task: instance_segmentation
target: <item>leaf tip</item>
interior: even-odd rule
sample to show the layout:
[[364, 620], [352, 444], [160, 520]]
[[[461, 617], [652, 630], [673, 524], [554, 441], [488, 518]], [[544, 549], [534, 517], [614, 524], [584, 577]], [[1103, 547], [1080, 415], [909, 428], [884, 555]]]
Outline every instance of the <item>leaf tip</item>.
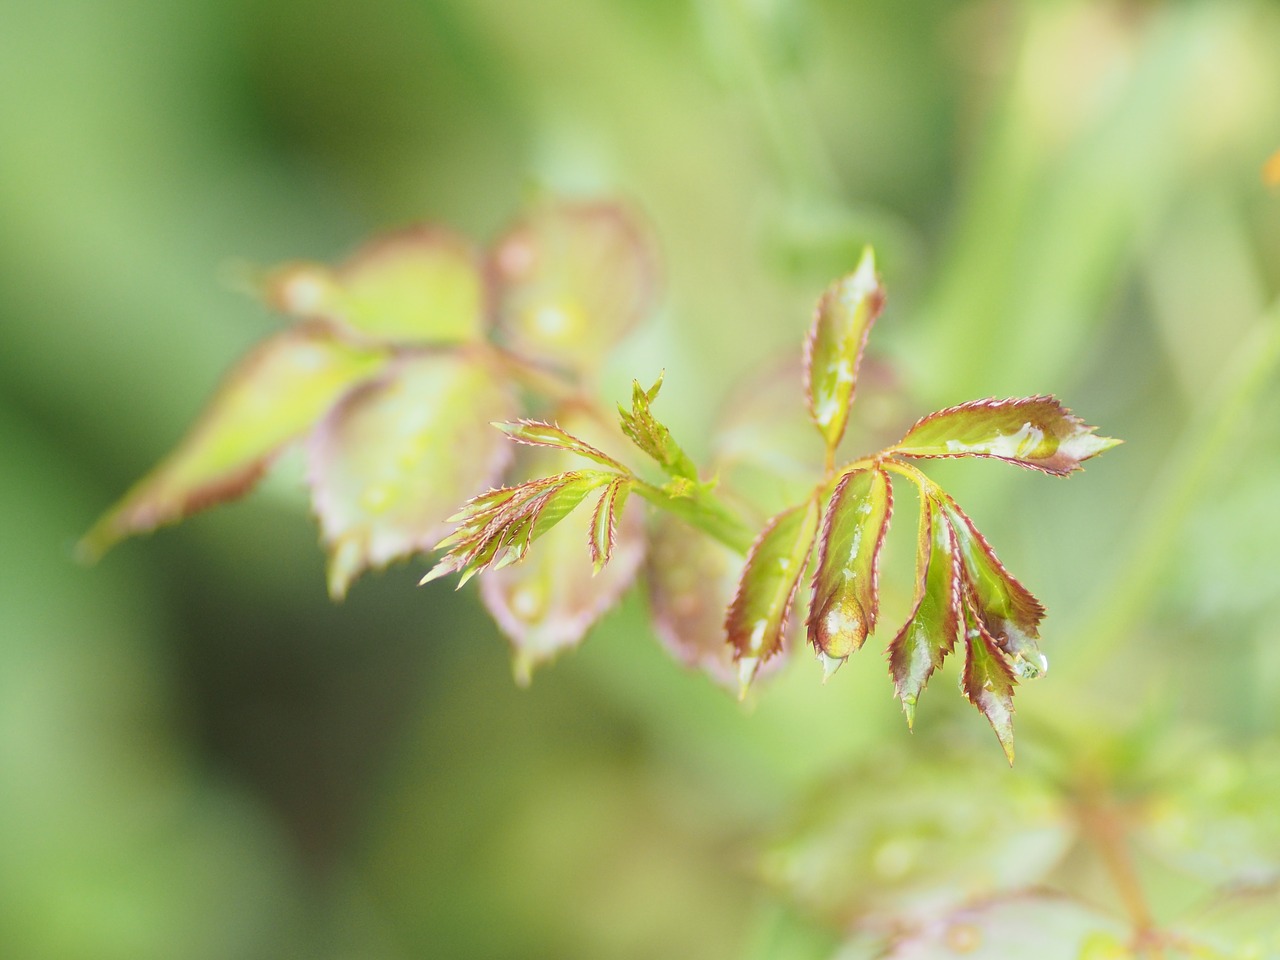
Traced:
[[824, 651], [819, 651], [818, 657], [822, 665], [823, 671], [822, 683], [825, 685], [847, 660], [847, 656], [843, 657], [835, 657], [831, 656]]
[[738, 678], [739, 682], [738, 697], [739, 702], [744, 702], [760, 665], [760, 658], [752, 656], [744, 656], [738, 662]]

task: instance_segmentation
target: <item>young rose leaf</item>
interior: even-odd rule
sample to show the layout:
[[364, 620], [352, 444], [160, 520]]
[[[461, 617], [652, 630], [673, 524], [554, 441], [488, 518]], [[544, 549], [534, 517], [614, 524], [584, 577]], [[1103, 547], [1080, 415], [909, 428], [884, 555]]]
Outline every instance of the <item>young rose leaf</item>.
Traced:
[[535, 446], [542, 446], [563, 449], [613, 469], [625, 472], [625, 466], [584, 441], [571, 435], [557, 425], [536, 421], [520, 420], [518, 421], [493, 424], [517, 442]]
[[912, 614], [890, 645], [888, 652], [891, 673], [909, 725], [913, 725], [915, 706], [930, 677], [954, 647], [960, 624], [960, 587], [959, 554], [951, 526], [937, 501], [922, 493], [921, 501], [917, 569], [918, 583]]
[[743, 695], [761, 665], [780, 651], [796, 589], [809, 557], [817, 530], [820, 511], [816, 498], [773, 517], [752, 545], [733, 600], [729, 607], [725, 622], [727, 641], [734, 648]]
[[989, 399], [969, 402], [931, 414], [918, 421], [892, 450], [901, 456], [927, 458], [974, 456], [996, 458], [1055, 475], [1065, 476], [1081, 468], [1081, 463], [1119, 444], [1119, 440], [1096, 436], [1092, 427], [1073, 415], [1053, 397], [1036, 397], [1001, 400]]
[[630, 215], [620, 206], [601, 203], [555, 203], [542, 206], [516, 225], [494, 246], [492, 272], [498, 283], [499, 329], [518, 353], [553, 363], [585, 369], [594, 368], [607, 351], [651, 308], [655, 285], [655, 258], [648, 242]]
[[827, 506], [819, 543], [818, 565], [812, 580], [808, 633], [810, 642], [823, 659], [829, 675], [854, 651], [860, 648], [868, 635], [874, 630], [878, 609], [877, 585], [879, 556], [892, 514], [892, 488], [887, 475], [879, 469], [857, 471], [846, 475], [839, 482]]
[[822, 434], [829, 450], [834, 450], [843, 435], [856, 386], [860, 362], [870, 328], [883, 308], [885, 295], [876, 272], [874, 252], [868, 247], [855, 271], [829, 287], [820, 300], [806, 345], [806, 396], [811, 418]]
[[1012, 719], [1013, 715], [1013, 692], [1017, 682], [1012, 668], [996, 640], [988, 633], [974, 609], [968, 595], [962, 601], [966, 654], [965, 666], [961, 684], [965, 696], [989, 721], [1010, 764], [1014, 758]]
[[952, 528], [960, 555], [963, 586], [968, 590], [975, 612], [985, 629], [1008, 655], [1012, 667], [1022, 680], [1042, 676], [1048, 670], [1048, 661], [1038, 647], [1038, 627], [1045, 614], [1044, 606], [1004, 568], [991, 547], [970, 519], [948, 495], [938, 492], [939, 503]]
[[447, 231], [425, 226], [410, 229], [373, 240], [336, 269], [313, 263], [286, 264], [268, 278], [266, 296], [271, 305], [291, 315], [341, 324], [378, 341], [405, 343], [459, 343], [478, 339], [484, 334], [488, 297], [481, 260], [476, 250], [465, 240]]
[[489, 423], [512, 417], [515, 403], [503, 383], [483, 362], [463, 354], [404, 356], [381, 377], [352, 392], [330, 412], [308, 442], [309, 476], [313, 503], [329, 553], [329, 589], [335, 599], [344, 596], [351, 582], [367, 567], [381, 567], [413, 553], [431, 549], [447, 527], [446, 519], [457, 503], [494, 482], [510, 460], [511, 446]]
[[698, 472], [694, 463], [675, 441], [668, 428], [656, 419], [651, 412], [651, 405], [659, 393], [663, 380], [661, 375], [648, 391], [641, 387], [638, 381], [633, 381], [632, 407], [629, 411], [619, 404], [620, 425], [624, 433], [635, 445], [652, 458], [672, 477], [698, 483]]
[[303, 435], [355, 384], [373, 375], [387, 359], [382, 351], [357, 348], [337, 341], [317, 325], [304, 325], [266, 340], [234, 368], [209, 404], [199, 421], [172, 453], [138, 483], [94, 525], [79, 544], [79, 553], [94, 560], [119, 540], [177, 520], [193, 512], [242, 495], [253, 486], [282, 447]]
[[594, 573], [598, 575], [611, 558], [617, 536], [618, 520], [630, 489], [631, 483], [627, 478], [619, 476], [611, 480], [599, 497], [592, 517], [589, 544], [589, 550]]

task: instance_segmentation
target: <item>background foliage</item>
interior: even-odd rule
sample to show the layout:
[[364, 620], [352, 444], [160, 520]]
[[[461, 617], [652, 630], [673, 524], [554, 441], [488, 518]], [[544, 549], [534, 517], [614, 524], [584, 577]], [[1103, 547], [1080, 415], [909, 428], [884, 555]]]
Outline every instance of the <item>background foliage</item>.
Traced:
[[[1275, 584], [1280, 454], [1277, 314], [1265, 312], [1280, 285], [1280, 197], [1259, 176], [1280, 138], [1280, 11], [1273, 3], [925, 2], [377, 0], [373, 3], [215, 0], [0, 0], [0, 953], [24, 957], [828, 957], [874, 901], [866, 877], [937, 909], [1052, 870], [1056, 884], [1108, 890], [1071, 837], [1076, 817], [1045, 784], [1100, 782], [1142, 823], [1134, 854], [1157, 914], [1194, 912], [1201, 881], [1264, 880], [1275, 872], [1280, 599]], [[1127, 445], [1068, 485], [981, 463], [936, 470], [1049, 609], [1043, 643], [1054, 670], [1019, 698], [1019, 769], [1009, 774], [983, 723], [953, 697], [936, 696], [909, 735], [872, 650], [822, 689], [805, 663], [774, 679], [749, 711], [662, 653], [635, 598], [524, 692], [511, 683], [506, 647], [469, 591], [411, 587], [423, 570], [403, 566], [358, 582], [343, 606], [330, 606], [295, 461], [250, 500], [121, 549], [92, 571], [71, 564], [71, 545], [96, 514], [175, 441], [231, 362], [279, 322], [235, 290], [250, 263], [337, 258], [370, 232], [424, 218], [489, 238], [535, 189], [623, 194], [648, 213], [665, 258], [664, 310], [602, 373], [609, 398], [666, 367], [663, 417], [702, 461], [732, 385], [799, 342], [815, 293], [874, 241], [893, 295], [872, 348], [913, 412], [981, 396], [1055, 392]], [[1200, 926], [1229, 923], [1235, 906], [1198, 912]]]

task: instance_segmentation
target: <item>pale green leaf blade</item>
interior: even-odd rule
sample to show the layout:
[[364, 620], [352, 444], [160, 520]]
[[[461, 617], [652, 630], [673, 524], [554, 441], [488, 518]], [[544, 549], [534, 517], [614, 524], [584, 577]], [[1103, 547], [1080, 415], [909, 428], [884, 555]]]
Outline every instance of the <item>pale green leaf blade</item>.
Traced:
[[138, 483], [94, 525], [79, 544], [80, 553], [93, 560], [122, 538], [179, 520], [190, 513], [244, 494], [255, 484], [279, 449], [302, 436], [354, 385], [375, 374], [386, 361], [384, 352], [342, 344], [317, 325], [304, 325], [266, 340], [232, 370], [198, 421], [176, 449]]
[[655, 255], [647, 237], [629, 211], [613, 203], [544, 203], [508, 231], [494, 247], [492, 272], [497, 280], [499, 333], [519, 354], [563, 366], [590, 369], [651, 309], [656, 285]]
[[815, 498], [776, 516], [770, 521], [751, 547], [734, 597], [726, 616], [725, 631], [738, 663], [743, 694], [762, 663], [780, 653], [797, 586], [806, 566], [817, 531], [820, 509]]
[[811, 418], [825, 439], [828, 449], [834, 450], [843, 435], [856, 388], [859, 366], [870, 329], [883, 307], [885, 294], [877, 275], [874, 252], [868, 246], [854, 272], [831, 285], [820, 299], [806, 346], [806, 396]]
[[610, 468], [621, 471], [626, 469], [623, 465], [588, 443], [571, 435], [557, 425], [545, 422], [522, 419], [514, 422], [496, 423], [494, 425], [512, 439], [523, 444], [563, 449]]
[[1013, 694], [1017, 682], [1014, 671], [997, 642], [987, 631], [966, 596], [962, 602], [966, 657], [961, 684], [965, 696], [989, 721], [1009, 762], [1013, 763], [1014, 753], [1012, 719], [1014, 713]]
[[402, 357], [383, 376], [353, 392], [329, 414], [309, 441], [309, 476], [313, 503], [329, 553], [330, 594], [340, 598], [360, 572], [434, 548], [457, 504], [494, 483], [511, 458], [511, 446], [490, 422], [510, 418], [516, 409], [505, 383], [479, 359], [461, 353]]
[[940, 458], [972, 456], [996, 458], [1062, 477], [1082, 468], [1081, 463], [1117, 445], [1122, 441], [1095, 435], [1096, 428], [1086, 424], [1051, 397], [1038, 396], [1028, 398], [973, 401], [930, 414], [917, 422], [892, 451], [907, 457]]
[[818, 564], [812, 580], [808, 634], [811, 645], [828, 661], [842, 661], [859, 648], [874, 629], [878, 612], [878, 575], [879, 557], [892, 513], [892, 487], [886, 474], [878, 469], [856, 471], [844, 476], [837, 485], [826, 508], [819, 544]]
[[488, 294], [481, 255], [468, 241], [448, 231], [430, 226], [421, 226], [373, 239], [337, 268], [311, 263], [294, 263], [281, 266], [268, 277], [266, 295], [272, 305], [289, 315], [320, 319], [342, 325], [363, 336], [382, 342], [455, 344], [482, 339], [487, 326]]
[[917, 591], [911, 616], [891, 643], [888, 650], [890, 670], [909, 725], [913, 725], [915, 706], [928, 681], [954, 647], [960, 626], [960, 584], [959, 553], [951, 526], [937, 501], [922, 493], [917, 562]]

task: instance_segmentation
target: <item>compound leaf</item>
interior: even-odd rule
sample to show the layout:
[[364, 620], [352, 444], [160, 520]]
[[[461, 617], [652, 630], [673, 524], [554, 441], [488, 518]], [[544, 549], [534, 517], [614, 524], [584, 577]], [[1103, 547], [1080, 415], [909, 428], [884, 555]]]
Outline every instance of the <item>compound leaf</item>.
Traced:
[[1013, 670], [996, 640], [988, 633], [966, 596], [962, 603], [966, 654], [962, 685], [965, 696], [988, 719], [1011, 765], [1014, 755], [1012, 722], [1013, 712], [1013, 690], [1017, 683]]
[[289, 263], [275, 270], [267, 282], [267, 299], [272, 305], [290, 315], [336, 323], [375, 340], [399, 343], [459, 343], [479, 339], [485, 331], [488, 299], [481, 257], [471, 244], [459, 236], [439, 228], [420, 226], [372, 240], [336, 269], [313, 263]]
[[806, 345], [805, 377], [806, 381], [806, 397], [811, 418], [822, 434], [829, 450], [834, 450], [843, 435], [856, 386], [859, 366], [870, 329], [883, 307], [885, 295], [876, 272], [874, 252], [868, 247], [855, 271], [829, 287], [820, 300]]
[[1094, 435], [1095, 429], [1073, 415], [1053, 397], [1036, 396], [1018, 399], [973, 401], [930, 414], [917, 422], [892, 450], [901, 456], [927, 458], [974, 456], [995, 458], [1063, 477], [1081, 468], [1081, 463], [1117, 445], [1121, 441]]
[[874, 629], [878, 611], [878, 574], [879, 556], [892, 514], [892, 488], [887, 475], [878, 468], [847, 473], [839, 482], [827, 505], [819, 543], [818, 563], [812, 582], [808, 634], [811, 644], [824, 657], [830, 671], [860, 646]]
[[238, 497], [250, 490], [282, 447], [306, 433], [347, 390], [375, 373], [387, 359], [382, 351], [344, 345], [318, 325], [303, 325], [264, 341], [234, 368], [181, 444], [110, 509], [83, 538], [78, 549], [87, 559], [95, 559], [121, 539], [175, 521], [197, 510]]
[[780, 652], [797, 585], [807, 563], [817, 530], [820, 512], [817, 500], [811, 499], [805, 503], [782, 512], [769, 521], [750, 549], [734, 598], [727, 612], [725, 627], [728, 643], [734, 648], [743, 694], [761, 665]]
[[960, 581], [959, 556], [954, 533], [939, 503], [932, 497], [922, 493], [917, 562], [917, 589], [913, 609], [909, 619], [891, 643], [888, 652], [891, 673], [909, 725], [913, 725], [915, 706], [930, 677], [954, 647], [960, 624]]
[[360, 572], [432, 548], [447, 527], [447, 518], [459, 502], [497, 480], [510, 459], [511, 447], [489, 423], [512, 417], [515, 404], [504, 383], [481, 361], [462, 353], [402, 357], [381, 377], [352, 392], [334, 408], [311, 437], [308, 447], [312, 501], [329, 553], [329, 586], [331, 595], [340, 599]]
[[600, 203], [556, 203], [543, 205], [508, 231], [494, 247], [492, 272], [498, 281], [498, 328], [515, 351], [529, 357], [583, 369], [593, 368], [610, 348], [651, 308], [656, 285], [655, 255], [637, 223], [620, 205]]

